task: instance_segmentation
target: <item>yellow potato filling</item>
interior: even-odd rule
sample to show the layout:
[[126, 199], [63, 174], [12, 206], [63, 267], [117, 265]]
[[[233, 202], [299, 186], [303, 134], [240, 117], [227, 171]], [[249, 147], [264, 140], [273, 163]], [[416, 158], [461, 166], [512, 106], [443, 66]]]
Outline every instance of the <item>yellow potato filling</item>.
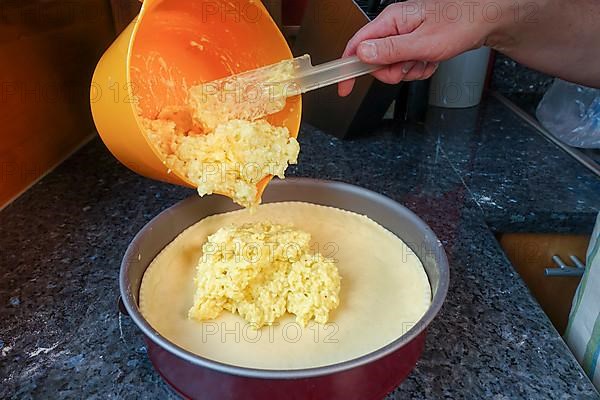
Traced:
[[[290, 134], [287, 128], [274, 126], [265, 119], [256, 119], [260, 116], [280, 111], [286, 106], [286, 98], [266, 82], [256, 90], [252, 85], [252, 73], [242, 78], [232, 77], [206, 84], [191, 87], [188, 91], [186, 105], [177, 107], [165, 107], [156, 118], [141, 117], [141, 121], [150, 141], [162, 155], [168, 168], [184, 176], [197, 187], [201, 196], [214, 193], [226, 195], [244, 207], [252, 208], [261, 202], [257, 184], [269, 176], [276, 176], [283, 179], [288, 165], [297, 163], [299, 144]], [[274, 69], [273, 82], [288, 79], [293, 72], [289, 61], [283, 61]]]
[[264, 222], [224, 227], [209, 237], [203, 248], [203, 254], [200, 259], [196, 270], [194, 303], [189, 312], [189, 318], [200, 321], [214, 319], [226, 310], [239, 315], [256, 329], [266, 325], [271, 325], [287, 312], [295, 315], [297, 323], [305, 327], [312, 320], [323, 325], [327, 322], [331, 311], [339, 306], [340, 276], [334, 261], [310, 250], [311, 235], [290, 225], [280, 225]]
[[276, 127], [264, 120], [252, 121], [232, 120], [217, 126], [214, 132], [206, 134], [178, 134], [176, 122], [167, 120], [143, 120], [149, 138], [163, 154], [169, 169], [180, 172], [195, 184], [201, 196], [214, 193], [226, 195], [244, 207], [252, 207], [260, 203], [257, 184], [269, 175], [285, 178], [285, 172], [289, 164], [296, 164], [300, 148], [296, 139], [289, 136], [289, 131], [284, 127]]

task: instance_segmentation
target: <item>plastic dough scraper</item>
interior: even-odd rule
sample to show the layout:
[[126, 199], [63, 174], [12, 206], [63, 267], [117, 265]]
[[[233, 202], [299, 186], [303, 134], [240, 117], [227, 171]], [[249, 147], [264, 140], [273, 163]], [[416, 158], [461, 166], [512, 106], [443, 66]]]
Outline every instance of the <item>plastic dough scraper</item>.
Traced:
[[206, 83], [199, 86], [192, 90], [191, 94], [198, 109], [203, 110], [207, 120], [223, 122], [233, 119], [255, 120], [280, 111], [285, 107], [287, 98], [374, 72], [383, 67], [379, 65], [366, 64], [356, 56], [339, 59], [316, 66], [312, 66], [310, 54], [299, 57]]

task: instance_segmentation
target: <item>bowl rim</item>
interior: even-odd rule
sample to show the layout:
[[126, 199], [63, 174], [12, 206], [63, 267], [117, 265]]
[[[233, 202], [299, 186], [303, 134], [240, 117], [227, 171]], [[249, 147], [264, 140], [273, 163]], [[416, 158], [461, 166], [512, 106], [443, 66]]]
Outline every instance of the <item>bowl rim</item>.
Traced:
[[194, 195], [177, 203], [158, 214], [139, 231], [130, 243], [121, 263], [119, 281], [121, 300], [129, 316], [146, 337], [157, 345], [174, 355], [194, 365], [211, 369], [222, 373], [251, 378], [272, 379], [294, 379], [311, 378], [338, 373], [368, 364], [386, 356], [400, 349], [422, 334], [441, 310], [448, 291], [450, 275], [448, 259], [442, 244], [428, 225], [412, 211], [386, 196], [358, 186], [341, 182], [308, 178], [286, 178], [285, 180], [273, 181], [270, 185], [308, 184], [323, 187], [334, 187], [368, 197], [393, 209], [403, 214], [419, 227], [427, 237], [437, 244], [439, 252], [437, 256], [437, 268], [439, 272], [438, 288], [433, 295], [431, 305], [421, 319], [407, 332], [388, 344], [370, 353], [338, 363], [329, 365], [302, 369], [287, 369], [275, 370], [245, 367], [228, 364], [203, 357], [186, 350], [164, 337], [149, 324], [141, 313], [132, 293], [128, 288], [129, 282], [127, 271], [131, 262], [136, 256], [136, 244], [147, 232], [152, 230], [155, 223], [162, 218], [191, 201], [198, 201], [198, 197]]
[[[133, 99], [136, 97], [134, 90], [134, 83], [132, 79], [132, 63], [135, 48], [143, 21], [149, 13], [160, 5], [165, 0], [141, 0], [143, 1], [139, 12], [131, 22], [132, 30], [128, 39], [126, 49], [126, 68], [125, 75], [127, 84], [126, 90], [128, 98]], [[147, 145], [158, 160], [165, 164], [165, 157], [152, 142], [148, 136], [146, 130], [143, 126], [136, 104], [130, 102], [129, 107], [136, 125], [136, 129], [140, 132]], [[272, 18], [264, 18], [272, 29], [277, 38], [285, 49], [287, 59], [293, 59], [293, 54], [282, 32]], [[298, 138], [301, 124], [302, 109], [303, 105], [301, 96], [296, 96], [296, 104], [298, 116], [292, 126], [296, 125], [294, 129], [290, 129], [290, 137]], [[172, 170], [167, 174], [171, 174], [179, 180], [181, 185], [186, 187], [195, 188], [194, 183], [183, 173], [176, 169]], [[260, 8], [264, 16], [270, 16], [269, 12], [263, 2], [251, 3]], [[260, 194], [263, 192], [273, 176], [269, 176], [267, 184], [259, 188]]]

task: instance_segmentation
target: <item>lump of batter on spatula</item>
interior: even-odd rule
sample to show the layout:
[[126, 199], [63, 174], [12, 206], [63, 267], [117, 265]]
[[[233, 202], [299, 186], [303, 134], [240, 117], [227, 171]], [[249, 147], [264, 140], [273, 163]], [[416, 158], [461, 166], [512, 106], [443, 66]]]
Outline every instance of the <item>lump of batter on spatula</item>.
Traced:
[[294, 87], [285, 84], [294, 74], [293, 60], [284, 60], [278, 63], [262, 68], [191, 87], [188, 93], [188, 103], [193, 112], [193, 117], [202, 127], [206, 132], [215, 130], [219, 124], [229, 120], [238, 119], [253, 121], [278, 112], [284, 109], [286, 105], [286, 92]]

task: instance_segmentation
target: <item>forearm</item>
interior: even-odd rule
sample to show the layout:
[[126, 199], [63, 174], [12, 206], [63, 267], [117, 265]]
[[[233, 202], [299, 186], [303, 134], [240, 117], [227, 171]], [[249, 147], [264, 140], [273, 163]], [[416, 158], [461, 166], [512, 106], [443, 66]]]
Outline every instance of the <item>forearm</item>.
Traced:
[[495, 24], [486, 41], [487, 45], [532, 68], [563, 79], [595, 87], [600, 87], [600, 0], [522, 0], [514, 1], [508, 0], [500, 2], [503, 11], [500, 21]]

